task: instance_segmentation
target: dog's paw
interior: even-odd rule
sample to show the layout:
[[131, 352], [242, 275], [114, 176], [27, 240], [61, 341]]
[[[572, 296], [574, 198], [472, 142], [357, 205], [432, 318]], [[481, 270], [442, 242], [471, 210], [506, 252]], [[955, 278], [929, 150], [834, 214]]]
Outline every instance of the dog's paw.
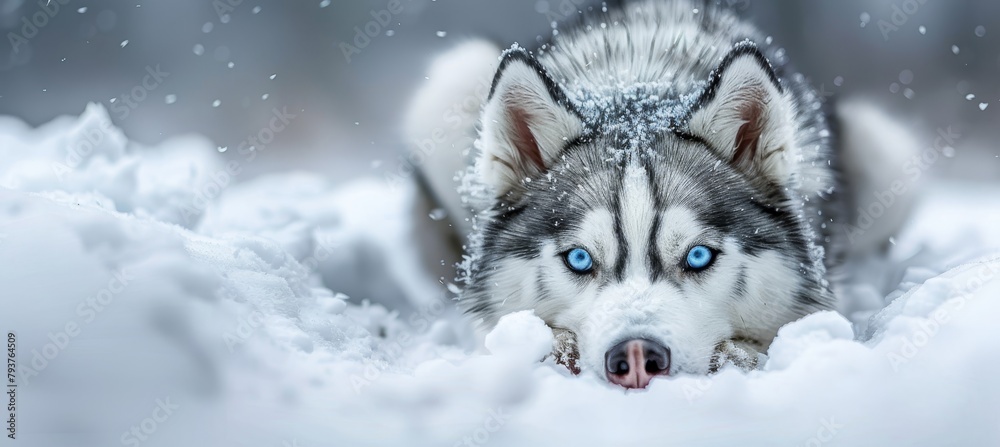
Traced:
[[556, 363], [563, 365], [572, 373], [578, 375], [581, 371], [578, 364], [579, 358], [579, 353], [577, 345], [576, 334], [570, 330], [555, 328], [553, 334], [555, 341], [551, 355]]
[[766, 355], [761, 352], [762, 347], [758, 344], [750, 340], [740, 339], [729, 339], [718, 344], [710, 365], [710, 373], [715, 373], [724, 367], [729, 366], [734, 366], [745, 372], [752, 371], [763, 365], [766, 360]]

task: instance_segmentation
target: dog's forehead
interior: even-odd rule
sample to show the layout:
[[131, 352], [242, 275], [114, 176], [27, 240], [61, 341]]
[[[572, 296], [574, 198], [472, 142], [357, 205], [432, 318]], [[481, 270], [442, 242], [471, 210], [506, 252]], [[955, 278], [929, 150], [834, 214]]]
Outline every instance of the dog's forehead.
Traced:
[[715, 236], [715, 232], [691, 209], [683, 205], [674, 205], [661, 210], [650, 210], [644, 214], [642, 210], [637, 210], [646, 216], [637, 216], [633, 213], [631, 221], [626, 221], [628, 216], [611, 208], [599, 207], [585, 211], [577, 224], [567, 226], [566, 243], [581, 243], [598, 246], [606, 245], [605, 241], [609, 235], [618, 233], [617, 226], [622, 227], [620, 236], [626, 237], [629, 229], [637, 229], [646, 231], [630, 231], [641, 236], [648, 234], [649, 229], [641, 227], [655, 225], [657, 229], [656, 234], [667, 247], [681, 246], [695, 237]]
[[[697, 211], [710, 206], [717, 196], [712, 190], [713, 171], [717, 172], [719, 178], [726, 178], [730, 173], [727, 166], [723, 166], [703, 148], [685, 140], [675, 137], [663, 139], [654, 146], [645, 147], [641, 152], [635, 151], [623, 157], [599, 140], [585, 144], [566, 153], [550, 173], [550, 184], [535, 185], [550, 194], [544, 194], [557, 201], [557, 205], [571, 215], [598, 207], [617, 209], [630, 198], [649, 197], [649, 207], [662, 211], [670, 207], [682, 206]], [[704, 152], [692, 156], [693, 151]]]
[[[731, 236], [750, 249], [774, 247], [785, 243], [784, 234], [795, 225], [788, 214], [780, 212], [781, 198], [773, 195], [765, 196], [754, 189], [740, 173], [727, 162], [719, 158], [703, 143], [674, 135], [661, 138], [645, 152], [635, 153], [622, 160], [616, 160], [599, 138], [567, 149], [544, 178], [531, 184], [531, 192], [524, 207], [535, 210], [524, 215], [535, 223], [532, 227], [561, 240], [572, 236], [588, 212], [598, 209], [608, 209], [622, 231], [630, 229], [637, 235], [647, 233], [646, 229], [656, 229], [657, 234], [670, 231], [685, 220], [697, 223], [716, 236]], [[686, 210], [684, 219], [678, 217], [667, 226], [662, 220], [667, 210]]]
[[[625, 251], [633, 263], [643, 262], [642, 257], [647, 256], [646, 250], [623, 250], [623, 247], [658, 246], [671, 251], [682, 249], [696, 239], [719, 235], [711, 226], [705, 209], [714, 206], [704, 183], [699, 181], [697, 175], [682, 168], [670, 169], [671, 160], [666, 157], [635, 159], [626, 163], [616, 163], [593, 155], [600, 147], [592, 147], [590, 152], [577, 154], [564, 160], [563, 165], [552, 178], [549, 199], [554, 202], [538, 206], [559, 223], [553, 236], [565, 248], [578, 244], [593, 248], [606, 256], [615, 257]], [[629, 263], [624, 258], [620, 263]]]

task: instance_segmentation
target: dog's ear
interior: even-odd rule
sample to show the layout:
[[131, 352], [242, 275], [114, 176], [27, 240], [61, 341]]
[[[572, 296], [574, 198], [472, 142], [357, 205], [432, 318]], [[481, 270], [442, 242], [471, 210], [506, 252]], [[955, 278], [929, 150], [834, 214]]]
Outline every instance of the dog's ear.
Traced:
[[515, 48], [505, 52], [493, 81], [492, 89], [483, 112], [481, 140], [481, 154], [478, 162], [478, 169], [485, 183], [492, 186], [498, 196], [516, 197], [523, 191], [525, 179], [546, 172], [558, 157], [567, 143], [583, 134], [584, 125], [583, 121], [558, 84], [554, 82], [542, 66], [526, 50]]
[[755, 178], [764, 178], [778, 184], [784, 184], [789, 174], [789, 159], [794, 141], [794, 102], [786, 96], [774, 71], [765, 57], [753, 43], [746, 41], [736, 45], [712, 73], [707, 88], [700, 98], [688, 120], [688, 131], [707, 141], [724, 159], [729, 160], [738, 169]]

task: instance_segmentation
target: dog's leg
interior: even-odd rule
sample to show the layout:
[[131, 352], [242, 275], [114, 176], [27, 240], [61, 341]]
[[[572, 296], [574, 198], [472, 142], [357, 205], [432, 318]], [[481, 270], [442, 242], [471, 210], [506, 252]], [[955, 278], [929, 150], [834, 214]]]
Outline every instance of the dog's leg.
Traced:
[[755, 342], [744, 339], [732, 339], [723, 342], [718, 345], [710, 366], [710, 373], [715, 373], [725, 366], [734, 366], [744, 371], [749, 371], [754, 370], [763, 365], [766, 360], [766, 355], [761, 352], [764, 348]]
[[553, 333], [555, 341], [551, 355], [557, 363], [563, 365], [573, 374], [580, 374], [581, 370], [579, 366], [579, 355], [576, 334], [569, 330], [558, 328], [554, 328]]

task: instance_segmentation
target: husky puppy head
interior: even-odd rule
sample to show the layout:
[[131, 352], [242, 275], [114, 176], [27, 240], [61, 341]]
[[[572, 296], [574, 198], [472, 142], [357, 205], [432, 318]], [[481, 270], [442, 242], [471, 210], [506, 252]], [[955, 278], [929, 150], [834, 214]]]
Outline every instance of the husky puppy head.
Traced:
[[462, 303], [489, 328], [506, 313], [530, 309], [552, 327], [575, 335], [580, 369], [626, 387], [644, 387], [653, 376], [710, 372], [719, 345], [737, 339], [766, 349], [781, 325], [828, 305], [828, 289], [819, 283], [809, 251], [811, 245], [795, 208], [790, 206], [786, 188], [791, 179], [796, 110], [764, 56], [750, 43], [737, 45], [698, 90], [669, 99], [644, 94], [641, 90], [594, 99], [583, 94], [569, 95], [528, 52], [514, 48], [504, 55], [483, 113], [477, 174], [490, 193], [474, 240]]

